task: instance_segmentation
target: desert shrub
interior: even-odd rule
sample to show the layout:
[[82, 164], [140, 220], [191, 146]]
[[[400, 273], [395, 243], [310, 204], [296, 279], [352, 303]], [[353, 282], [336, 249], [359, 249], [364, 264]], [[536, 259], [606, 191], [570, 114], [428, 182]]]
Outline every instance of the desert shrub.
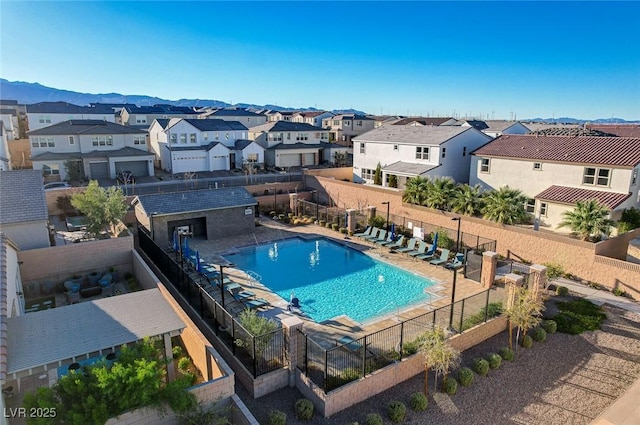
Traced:
[[414, 354], [418, 352], [420, 346], [420, 342], [418, 338], [416, 340], [408, 342], [403, 343], [402, 347], [403, 353], [405, 356]]
[[501, 356], [499, 354], [495, 353], [489, 353], [486, 358], [489, 364], [490, 369], [496, 369], [500, 367], [502, 360]]
[[343, 227], [340, 227], [339, 230], [339, 232], [343, 234], [347, 234], [348, 231], [347, 228]]
[[504, 347], [499, 350], [499, 354], [501, 358], [507, 361], [513, 361], [514, 357], [514, 352], [511, 348], [507, 347]]
[[533, 340], [530, 335], [526, 335], [522, 338], [520, 346], [521, 345], [524, 348], [529, 348], [532, 346], [533, 342]]
[[326, 221], [324, 220], [319, 220], [318, 223], [321, 227], [325, 227], [326, 225]]
[[445, 381], [443, 386], [444, 392], [448, 394], [449, 395], [455, 395], [457, 392], [457, 381], [451, 377], [447, 377]]
[[627, 292], [626, 291], [619, 288], [614, 288], [612, 292], [614, 295], [628, 298], [632, 298], [632, 296]]
[[325, 226], [326, 228], [331, 229], [332, 227], [332, 223], [328, 222], [325, 224]]
[[406, 416], [406, 408], [405, 404], [399, 401], [395, 400], [388, 403], [388, 416], [392, 423], [399, 423], [403, 422]]
[[544, 330], [545, 330], [547, 334], [554, 334], [557, 330], [557, 323], [553, 320], [544, 320], [541, 325]]
[[339, 225], [334, 223], [334, 224], [331, 225], [331, 227], [334, 231], [338, 231], [339, 229]]
[[172, 347], [172, 354], [174, 359], [175, 359], [179, 358], [182, 353], [182, 347], [178, 345]]
[[286, 423], [286, 413], [279, 410], [274, 409], [269, 412], [267, 421], [268, 425], [285, 425]]
[[563, 286], [558, 286], [556, 289], [556, 295], [561, 296], [567, 296], [569, 292], [568, 288]]
[[416, 412], [420, 412], [426, 410], [428, 406], [428, 399], [423, 393], [417, 392], [411, 395], [410, 400], [410, 405], [412, 409]]
[[382, 417], [378, 414], [376, 413], [372, 413], [367, 415], [365, 423], [367, 425], [383, 425], [383, 421]]
[[464, 387], [468, 387], [472, 384], [474, 377], [473, 371], [466, 367], [462, 367], [458, 372], [458, 380], [460, 384]]
[[547, 275], [548, 281], [552, 281], [555, 280], [560, 277], [565, 273], [563, 268], [561, 264], [555, 263], [546, 263], [544, 264], [547, 268]]
[[347, 383], [358, 379], [362, 376], [362, 372], [360, 368], [346, 368], [338, 375], [328, 375], [326, 381], [326, 385], [328, 390], [334, 389], [339, 387]]
[[484, 306], [479, 313], [470, 316], [464, 319], [462, 326], [462, 331], [466, 330], [472, 327], [484, 322], [486, 316], [487, 320], [497, 316], [502, 313], [502, 302], [497, 302], [495, 303], [489, 303], [486, 309]]
[[565, 302], [557, 302], [556, 304], [560, 312], [552, 318], [557, 324], [557, 330], [564, 333], [573, 334], [579, 334], [585, 331], [593, 331], [599, 329], [602, 323], [606, 318], [606, 314], [604, 314], [602, 307], [596, 305], [585, 299], [580, 299], [575, 301]]
[[374, 216], [376, 217], [371, 217], [368, 224], [375, 227], [379, 228], [383, 228], [386, 224], [386, 221], [384, 217], [378, 216]]
[[178, 362], [178, 370], [183, 373], [188, 372], [190, 365], [191, 367], [191, 362], [190, 358], [186, 357], [182, 357]]
[[547, 334], [545, 330], [541, 327], [535, 327], [531, 332], [531, 336], [534, 341], [539, 342], [545, 342]]
[[489, 368], [489, 363], [484, 359], [480, 358], [476, 358], [474, 359], [473, 360], [473, 370], [478, 374], [481, 376], [485, 376], [488, 374]]
[[296, 401], [295, 406], [296, 417], [300, 420], [307, 421], [312, 419], [314, 412], [314, 408], [313, 404], [310, 400], [304, 399], [300, 399]]

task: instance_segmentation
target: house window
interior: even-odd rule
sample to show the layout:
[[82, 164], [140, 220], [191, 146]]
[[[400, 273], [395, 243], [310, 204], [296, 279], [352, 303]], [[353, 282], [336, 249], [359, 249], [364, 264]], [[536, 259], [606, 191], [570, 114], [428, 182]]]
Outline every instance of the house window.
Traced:
[[350, 126], [351, 124], [351, 122], [349, 121], [344, 121], [344, 125], [346, 126]]
[[548, 207], [547, 203], [541, 202], [540, 205], [540, 216], [547, 216], [547, 211]]
[[195, 133], [191, 133], [189, 137], [190, 137], [190, 143], [196, 143], [197, 141], [196, 135]]
[[358, 120], [356, 125], [360, 127], [364, 124], [363, 123], [361, 120]]
[[146, 144], [146, 139], [145, 135], [135, 135], [133, 141], [135, 146], [136, 145], [142, 145]]
[[258, 161], [258, 153], [249, 153], [247, 156], [247, 162], [252, 163], [257, 163]]
[[308, 140], [308, 134], [306, 133], [298, 133], [296, 139], [296, 140], [301, 141]]
[[542, 168], [542, 164], [538, 162], [534, 162], [533, 165], [533, 170], [535, 170], [540, 171]]
[[527, 213], [534, 213], [535, 211], [535, 199], [527, 199], [524, 206]]
[[427, 160], [429, 159], [429, 147], [416, 147], [416, 159], [420, 159]]
[[360, 154], [365, 154], [365, 143], [360, 143], [360, 151], [359, 149]]
[[482, 158], [481, 161], [481, 165], [480, 172], [485, 173], [489, 173], [490, 171], [490, 158]]
[[177, 134], [170, 134], [170, 144], [176, 144], [177, 142]]
[[632, 176], [632, 178], [631, 185], [635, 185], [637, 181], [638, 171], [637, 169], [634, 169]]
[[51, 117], [49, 116], [39, 116], [39, 123], [51, 123]]
[[393, 149], [394, 151], [398, 151], [398, 145], [393, 145]]
[[55, 147], [55, 138], [51, 136], [35, 136], [33, 137], [32, 138], [32, 147], [39, 148]]
[[74, 145], [75, 144], [75, 140], [74, 136], [70, 136], [68, 137], [69, 143], [70, 145]]
[[585, 167], [583, 178], [583, 184], [593, 185], [600, 186], [609, 186], [611, 171], [610, 169], [602, 168], [589, 167]]
[[215, 140], [218, 140], [219, 138], [219, 134], [216, 132], [214, 136]]
[[43, 164], [42, 168], [43, 172], [43, 174], [47, 176], [54, 175], [60, 175], [59, 164]]
[[146, 116], [137, 116], [136, 119], [136, 124], [146, 124], [147, 122]]
[[467, 148], [465, 147], [463, 147], [462, 156], [465, 157], [467, 152]]
[[229, 140], [230, 136], [229, 137], [229, 133], [225, 133], [225, 139], [228, 140]]
[[113, 144], [112, 136], [92, 136], [92, 145], [95, 146], [112, 146]]
[[204, 140], [207, 141], [208, 141], [208, 134], [209, 133], [206, 132], [202, 133], [203, 137]]
[[186, 144], [187, 142], [187, 134], [185, 133], [181, 133], [180, 136], [180, 143], [182, 144]]
[[291, 140], [291, 133], [287, 133], [287, 140]]
[[442, 148], [441, 153], [441, 158], [445, 158], [446, 154], [446, 148]]
[[320, 133], [320, 140], [328, 140], [328, 133]]
[[338, 126], [340, 125], [340, 121], [338, 120], [333, 120], [333, 124], [334, 126]]
[[375, 171], [371, 169], [367, 169], [363, 168], [361, 171], [361, 177], [366, 180], [372, 180], [374, 175]]

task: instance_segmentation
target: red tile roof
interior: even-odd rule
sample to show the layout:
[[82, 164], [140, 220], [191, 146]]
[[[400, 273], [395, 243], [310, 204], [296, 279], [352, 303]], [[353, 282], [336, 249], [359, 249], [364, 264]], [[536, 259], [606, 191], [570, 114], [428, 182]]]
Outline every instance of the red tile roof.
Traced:
[[618, 193], [562, 186], [553, 185], [534, 197], [538, 199], [568, 204], [574, 204], [578, 201], [583, 201], [591, 199], [595, 199], [605, 206], [610, 209], [614, 209], [628, 198], [631, 194]]
[[633, 167], [640, 164], [640, 138], [606, 137], [597, 137], [581, 136], [577, 137], [520, 135], [503, 135], [472, 153], [479, 156], [490, 156], [547, 161]]
[[640, 125], [614, 125], [611, 124], [607, 125], [589, 125], [586, 127], [604, 132], [613, 134], [619, 137], [640, 137]]

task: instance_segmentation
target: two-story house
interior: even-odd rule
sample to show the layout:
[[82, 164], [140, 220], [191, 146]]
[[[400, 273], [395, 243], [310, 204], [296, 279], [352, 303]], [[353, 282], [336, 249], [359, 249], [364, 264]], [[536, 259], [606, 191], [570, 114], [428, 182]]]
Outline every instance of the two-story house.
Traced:
[[210, 119], [219, 119], [227, 121], [235, 121], [239, 122], [248, 128], [266, 123], [267, 119], [266, 115], [257, 113], [239, 108], [235, 109], [231, 108], [215, 109], [204, 112], [199, 115], [199, 118]]
[[11, 156], [9, 148], [8, 141], [7, 133], [4, 126], [4, 122], [0, 120], [0, 171], [6, 171], [12, 169], [11, 160]]
[[448, 125], [452, 125], [458, 122], [454, 119], [449, 117], [407, 117], [396, 120], [391, 124], [396, 125], [400, 125], [423, 126], [431, 126]]
[[26, 105], [28, 127], [31, 131], [50, 126], [66, 121], [73, 120], [98, 120], [111, 122], [115, 122], [115, 115], [112, 108], [100, 105], [94, 106], [81, 106], [64, 102], [42, 102], [34, 104]]
[[640, 195], [638, 177], [640, 170], [640, 138], [604, 137], [582, 136], [578, 137], [521, 135], [503, 135], [473, 152], [470, 171], [470, 184], [479, 184], [486, 189], [497, 189], [506, 185], [521, 190], [529, 199], [525, 208], [538, 219], [540, 225], [568, 233], [569, 228], [556, 228], [564, 218], [563, 213], [573, 209], [577, 201], [596, 199], [612, 211], [611, 217], [617, 220], [623, 209], [631, 207], [640, 207]]
[[366, 132], [374, 129], [375, 125], [375, 120], [364, 115], [350, 114], [342, 114], [323, 119], [323, 128], [329, 129], [330, 135], [330, 141], [342, 144], [347, 147], [351, 147], [353, 138]]
[[354, 164], [353, 168], [354, 182], [372, 183], [377, 165], [381, 165], [384, 186], [388, 186], [391, 174], [397, 177], [398, 188], [404, 188], [407, 180], [414, 177], [450, 177], [460, 183], [468, 183], [469, 175], [470, 153], [490, 141], [491, 137], [471, 127], [451, 126], [417, 126], [407, 125], [403, 126], [385, 125], [354, 138]]
[[328, 143], [329, 135], [328, 130], [303, 123], [298, 123], [286, 121], [276, 121], [253, 127], [249, 129], [249, 138], [257, 142], [265, 148], [265, 165], [272, 167], [293, 167], [317, 165], [325, 161], [334, 162], [336, 151], [346, 155], [346, 149], [342, 146]]
[[333, 117], [334, 115], [333, 113], [326, 111], [302, 111], [294, 114], [291, 121], [293, 122], [304, 123], [312, 125], [318, 127], [322, 127], [322, 119]]
[[19, 126], [18, 115], [15, 109], [5, 108], [0, 108], [0, 120], [4, 125], [4, 130], [8, 141], [12, 141], [19, 138]]
[[153, 154], [147, 151], [147, 133], [144, 131], [102, 120], [68, 120], [60, 123], [28, 132], [31, 149], [31, 158], [34, 169], [42, 170], [47, 181], [66, 180], [75, 177], [93, 179], [115, 179], [118, 173], [129, 170], [135, 176], [154, 176]]
[[161, 168], [175, 174], [179, 173], [224, 170], [240, 168], [249, 163], [259, 166], [264, 163], [264, 148], [258, 144], [248, 139], [248, 128], [239, 122], [216, 119], [174, 119], [168, 121], [156, 120], [152, 125], [150, 131], [150, 145], [159, 160], [159, 164]]
[[530, 129], [519, 121], [493, 120], [486, 120], [485, 122], [488, 127], [480, 130], [494, 138], [498, 137], [502, 135], [521, 135], [529, 133]]
[[128, 105], [124, 107], [116, 113], [116, 123], [122, 124], [147, 130], [152, 123], [156, 119], [187, 118], [197, 118], [198, 114], [193, 108], [159, 104], [152, 106], [132, 106]]

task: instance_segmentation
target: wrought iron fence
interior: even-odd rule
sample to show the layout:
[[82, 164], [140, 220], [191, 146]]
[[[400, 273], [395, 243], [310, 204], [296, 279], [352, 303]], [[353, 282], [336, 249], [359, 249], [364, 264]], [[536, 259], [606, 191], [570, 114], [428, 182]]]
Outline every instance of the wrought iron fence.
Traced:
[[140, 248], [162, 273], [166, 279], [162, 279], [178, 291], [215, 336], [230, 349], [235, 357], [256, 377], [285, 366], [285, 337], [284, 330], [280, 328], [264, 335], [254, 336], [248, 331], [227, 311], [207, 291], [209, 283], [202, 281], [183, 268], [172, 256], [160, 248], [151, 238], [144, 228], [139, 227], [138, 232]]
[[463, 332], [496, 316], [501, 312], [503, 293], [495, 289], [491, 289], [461, 300], [452, 305], [448, 305], [359, 338], [346, 341], [336, 342], [336, 346], [326, 349], [302, 331], [297, 331], [298, 353], [297, 366], [305, 375], [326, 392], [329, 392], [419, 351], [421, 336], [428, 330], [436, 326], [450, 329], [454, 333]]

